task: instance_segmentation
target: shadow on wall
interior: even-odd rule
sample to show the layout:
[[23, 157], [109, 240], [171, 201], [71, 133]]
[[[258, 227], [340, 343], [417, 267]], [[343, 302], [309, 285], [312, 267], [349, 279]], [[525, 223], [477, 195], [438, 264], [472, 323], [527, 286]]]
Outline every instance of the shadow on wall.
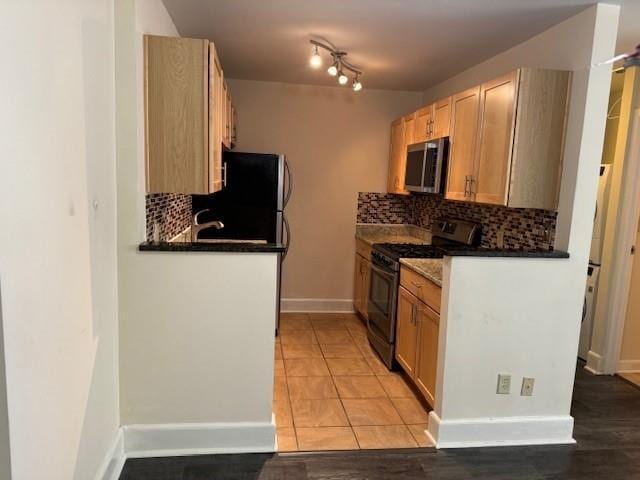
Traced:
[[[81, 433], [78, 438], [76, 462], [73, 480], [89, 479], [99, 467], [115, 436], [119, 425], [118, 411], [117, 354], [117, 330], [116, 215], [115, 152], [103, 148], [106, 143], [115, 144], [115, 131], [111, 130], [112, 139], [108, 139], [109, 131], [105, 131], [104, 119], [97, 117], [95, 112], [113, 112], [113, 96], [102, 91], [96, 77], [108, 78], [113, 75], [114, 65], [108, 61], [113, 47], [112, 29], [108, 25], [95, 21], [87, 21], [82, 24], [82, 47], [85, 161], [87, 192], [87, 220], [90, 269], [87, 273], [90, 281], [91, 303], [91, 318], [86, 320], [86, 324], [91, 327], [91, 336], [85, 339], [92, 344], [83, 346], [86, 354], [81, 385], [85, 393]], [[96, 52], [104, 52], [104, 56], [97, 56]]]
[[0, 478], [4, 479], [11, 480], [10, 443], [10, 436], [8, 419], [7, 384], [6, 377], [4, 339], [3, 330], [3, 319], [2, 306], [1, 277], [0, 279]]

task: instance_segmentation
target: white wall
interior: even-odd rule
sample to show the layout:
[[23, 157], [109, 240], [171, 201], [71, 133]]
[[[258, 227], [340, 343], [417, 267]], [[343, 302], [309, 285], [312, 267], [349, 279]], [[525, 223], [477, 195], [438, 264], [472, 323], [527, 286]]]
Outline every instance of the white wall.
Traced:
[[[448, 260], [441, 326], [441, 346], [438, 384], [439, 400], [428, 427], [439, 440], [439, 446], [512, 443], [550, 443], [571, 441], [572, 422], [569, 414], [596, 194], [598, 171], [602, 149], [610, 79], [610, 67], [589, 67], [613, 55], [620, 7], [598, 4], [515, 47], [426, 92], [425, 99], [432, 100], [484, 81], [520, 66], [574, 70], [567, 127], [556, 240], [556, 248], [570, 252], [569, 260], [479, 259], [455, 258]], [[506, 396], [495, 394], [497, 375], [502, 372], [514, 374], [513, 394]], [[519, 397], [519, 389], [524, 375], [537, 378], [533, 397]]]
[[[137, 247], [144, 239], [144, 144], [142, 35], [149, 34], [176, 36], [177, 32], [161, 1], [116, 0], [116, 86], [118, 210], [118, 239], [121, 395], [121, 421], [125, 427], [125, 450], [136, 455], [206, 452], [249, 449], [273, 449], [274, 433], [271, 408], [276, 300], [277, 254], [244, 254], [139, 252]], [[255, 427], [265, 435], [256, 434]], [[256, 446], [255, 435], [261, 439]]]
[[85, 480], [93, 477], [118, 428], [116, 217], [115, 206], [113, 1], [107, 0], [69, 0], [62, 2], [35, 0], [26, 2], [4, 2], [0, 26], [0, 50], [5, 66], [0, 80], [4, 94], [0, 106], [0, 129], [4, 154], [0, 163], [0, 274], [2, 284], [2, 318], [4, 331], [13, 479]]
[[416, 92], [397, 92], [365, 89], [357, 93], [347, 87], [325, 87], [239, 80], [229, 80], [229, 86], [238, 116], [238, 151], [277, 152], [286, 155], [293, 171], [294, 190], [286, 211], [292, 229], [292, 245], [283, 267], [283, 297], [288, 308], [304, 308], [306, 302], [300, 299], [312, 299], [328, 308], [352, 309], [355, 245], [354, 241], [358, 191], [386, 191], [390, 126], [391, 121], [418, 108], [422, 95]]

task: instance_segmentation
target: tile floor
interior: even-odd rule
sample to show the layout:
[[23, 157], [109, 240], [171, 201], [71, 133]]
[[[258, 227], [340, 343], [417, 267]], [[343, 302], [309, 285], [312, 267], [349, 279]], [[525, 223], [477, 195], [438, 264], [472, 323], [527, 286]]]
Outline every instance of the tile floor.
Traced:
[[640, 386], [640, 373], [632, 372], [634, 373], [618, 373], [619, 376], [634, 384], [638, 386]]
[[276, 341], [275, 359], [274, 410], [277, 426], [278, 448], [281, 452], [302, 451], [413, 448], [431, 446], [424, 432], [427, 421], [427, 411], [399, 373], [389, 371], [373, 352], [367, 340], [365, 326], [355, 314], [317, 314], [283, 313], [280, 322], [280, 334]]

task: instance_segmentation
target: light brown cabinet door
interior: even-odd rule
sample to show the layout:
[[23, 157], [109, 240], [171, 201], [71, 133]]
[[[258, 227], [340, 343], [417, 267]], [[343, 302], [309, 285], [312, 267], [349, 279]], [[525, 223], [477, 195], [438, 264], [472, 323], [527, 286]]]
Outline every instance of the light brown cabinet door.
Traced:
[[406, 153], [406, 146], [410, 145], [415, 143], [414, 136], [416, 113], [411, 114], [404, 117], [404, 136], [405, 146], [404, 150]]
[[223, 110], [221, 99], [223, 76], [222, 68], [213, 43], [210, 43], [209, 54], [209, 159], [209, 191], [212, 193], [221, 190], [223, 186], [222, 175], [222, 131], [221, 122]]
[[360, 313], [366, 318], [368, 310], [367, 308], [369, 291], [370, 267], [370, 262], [358, 254], [356, 254], [354, 280], [354, 307], [356, 311]]
[[396, 337], [395, 348], [395, 358], [408, 375], [412, 378], [415, 376], [418, 332], [418, 327], [417, 318], [419, 301], [403, 287], [399, 287], [398, 295]]
[[145, 116], [147, 192], [152, 193], [209, 193], [208, 151], [209, 119], [209, 41], [202, 40], [170, 37], [144, 36], [145, 82]]
[[432, 106], [428, 106], [422, 108], [415, 113], [413, 143], [417, 143], [426, 141], [428, 137], [431, 124], [432, 112]]
[[371, 263], [367, 260], [363, 258], [362, 270], [363, 268], [362, 283], [362, 295], [361, 312], [364, 318], [368, 318], [368, 304], [370, 285], [371, 267]]
[[450, 132], [451, 108], [451, 97], [436, 102], [433, 106], [432, 123], [431, 123], [429, 139], [436, 138], [448, 137]]
[[390, 147], [388, 185], [388, 193], [409, 193], [404, 190], [405, 166], [406, 160], [404, 130], [404, 119], [400, 118], [391, 123]]
[[510, 176], [518, 78], [518, 70], [481, 85], [480, 91], [480, 122], [479, 126], [476, 170], [473, 184], [475, 202], [503, 205], [507, 205]]
[[451, 108], [450, 156], [449, 160], [446, 191], [445, 198], [455, 200], [472, 200], [469, 187], [471, 178], [474, 173], [479, 110], [480, 88], [475, 87], [452, 96]]
[[439, 326], [439, 315], [426, 305], [421, 304], [417, 315], [418, 319], [419, 330], [415, 382], [417, 387], [423, 394], [431, 406], [434, 407], [435, 392], [437, 369], [438, 344]]
[[363, 283], [362, 278], [363, 273], [362, 268], [362, 257], [356, 253], [355, 258], [354, 283], [354, 309], [358, 312], [362, 313], [362, 302], [363, 294], [362, 287]]

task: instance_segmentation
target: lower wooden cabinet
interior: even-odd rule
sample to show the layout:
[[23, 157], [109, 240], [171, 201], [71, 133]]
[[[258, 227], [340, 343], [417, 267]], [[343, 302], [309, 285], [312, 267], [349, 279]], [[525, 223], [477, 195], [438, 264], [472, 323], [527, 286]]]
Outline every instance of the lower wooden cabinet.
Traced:
[[404, 287], [400, 286], [399, 288], [396, 321], [396, 331], [395, 358], [404, 370], [411, 378], [415, 377], [417, 354], [418, 325], [417, 321], [417, 311], [420, 301], [413, 295], [407, 291]]
[[[439, 321], [439, 314], [430, 306], [419, 299], [401, 284], [398, 294], [395, 357], [398, 363], [412, 380], [430, 405], [434, 406], [437, 368]], [[424, 278], [424, 282], [430, 281]], [[439, 288], [434, 284], [434, 288]]]
[[418, 388], [423, 394], [430, 405], [434, 406], [435, 396], [435, 390], [437, 366], [439, 323], [439, 315], [426, 305], [423, 304], [418, 306], [417, 319], [417, 323], [419, 327], [416, 367], [415, 372], [415, 382]]
[[354, 283], [354, 307], [356, 311], [361, 314], [364, 318], [368, 318], [368, 310], [367, 306], [368, 302], [370, 277], [371, 267], [370, 260], [356, 253]]

